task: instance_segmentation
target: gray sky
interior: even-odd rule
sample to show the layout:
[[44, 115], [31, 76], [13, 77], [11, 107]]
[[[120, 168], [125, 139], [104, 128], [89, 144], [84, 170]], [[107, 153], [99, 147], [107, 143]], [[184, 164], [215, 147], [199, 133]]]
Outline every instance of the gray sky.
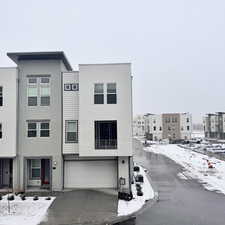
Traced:
[[155, 113], [168, 112], [182, 112], [187, 111], [193, 113], [194, 122], [201, 122], [202, 115], [206, 112], [225, 111], [225, 0], [151, 0], [141, 1], [127, 0], [97, 0], [93, 1], [77, 0], [48, 0], [26, 0], [14, 1], [13, 0], [1, 1], [0, 10], [0, 66], [10, 66], [14, 65], [6, 56], [6, 52], [15, 51], [39, 51], [64, 50], [70, 62], [76, 70], [77, 63], [132, 62], [134, 105], [134, 114], [149, 112]]

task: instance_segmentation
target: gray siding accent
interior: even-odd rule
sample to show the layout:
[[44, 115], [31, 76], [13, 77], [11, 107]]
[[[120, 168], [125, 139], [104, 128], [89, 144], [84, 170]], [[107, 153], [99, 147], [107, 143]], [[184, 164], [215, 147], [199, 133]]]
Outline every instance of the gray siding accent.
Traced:
[[[56, 169], [52, 171], [52, 186], [53, 190], [62, 190], [62, 168], [61, 141], [62, 130], [61, 109], [62, 102], [61, 95], [61, 65], [59, 60], [47, 60], [43, 61], [41, 60], [35, 61], [19, 61], [18, 65], [19, 71], [19, 134], [18, 132], [19, 137], [18, 148], [20, 160], [20, 170], [24, 172], [24, 157], [37, 157], [41, 156], [46, 157], [52, 156], [53, 164], [56, 164]], [[51, 95], [50, 106], [39, 106], [29, 107], [27, 104], [27, 75], [31, 74], [34, 75], [46, 74], [50, 74], [51, 76], [50, 86], [51, 90]], [[51, 120], [50, 125], [50, 137], [45, 137], [27, 138], [27, 120]], [[22, 189], [26, 183], [22, 175], [20, 178], [20, 185]]]

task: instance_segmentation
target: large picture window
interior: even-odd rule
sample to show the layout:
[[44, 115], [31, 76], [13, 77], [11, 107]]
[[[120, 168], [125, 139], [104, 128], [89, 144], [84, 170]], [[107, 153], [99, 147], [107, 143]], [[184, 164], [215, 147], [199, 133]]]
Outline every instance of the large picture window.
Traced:
[[78, 121], [76, 120], [69, 120], [71, 121], [66, 121], [66, 126], [65, 139], [66, 143], [77, 143], [78, 141]]
[[117, 149], [117, 121], [95, 121], [95, 149]]

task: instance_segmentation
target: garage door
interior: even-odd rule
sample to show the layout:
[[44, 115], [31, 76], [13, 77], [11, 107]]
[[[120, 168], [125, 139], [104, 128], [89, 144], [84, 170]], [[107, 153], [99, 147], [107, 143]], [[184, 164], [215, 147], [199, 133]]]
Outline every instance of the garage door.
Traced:
[[116, 188], [117, 186], [117, 161], [115, 160], [107, 160], [105, 161], [65, 161], [65, 166], [64, 187], [67, 188]]

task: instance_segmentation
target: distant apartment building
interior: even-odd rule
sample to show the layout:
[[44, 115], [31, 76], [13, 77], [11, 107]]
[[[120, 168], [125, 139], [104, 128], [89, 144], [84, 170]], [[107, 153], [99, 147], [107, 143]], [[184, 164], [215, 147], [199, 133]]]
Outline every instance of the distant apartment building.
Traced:
[[[157, 140], [168, 139], [172, 141], [179, 140], [186, 140], [191, 138], [192, 128], [192, 117], [190, 113], [175, 113], [153, 114], [149, 114], [151, 113], [144, 115], [143, 118], [145, 126], [145, 135], [147, 139], [157, 141]], [[142, 118], [141, 116], [138, 117]], [[133, 127], [135, 123], [134, 122]]]
[[144, 136], [145, 134], [145, 119], [144, 115], [137, 115], [133, 120], [133, 135], [136, 136]]
[[210, 113], [206, 115], [203, 119], [204, 129], [205, 136], [206, 138], [219, 139], [225, 139], [225, 112], [218, 112], [214, 113]]
[[79, 64], [79, 71], [74, 71], [63, 52], [21, 52], [7, 54], [18, 66], [14, 68], [0, 68], [0, 188], [11, 188], [15, 191], [44, 190], [60, 191], [64, 189], [83, 188], [110, 188], [130, 192], [132, 172], [132, 99], [131, 92], [132, 84], [130, 63], [102, 64]]

